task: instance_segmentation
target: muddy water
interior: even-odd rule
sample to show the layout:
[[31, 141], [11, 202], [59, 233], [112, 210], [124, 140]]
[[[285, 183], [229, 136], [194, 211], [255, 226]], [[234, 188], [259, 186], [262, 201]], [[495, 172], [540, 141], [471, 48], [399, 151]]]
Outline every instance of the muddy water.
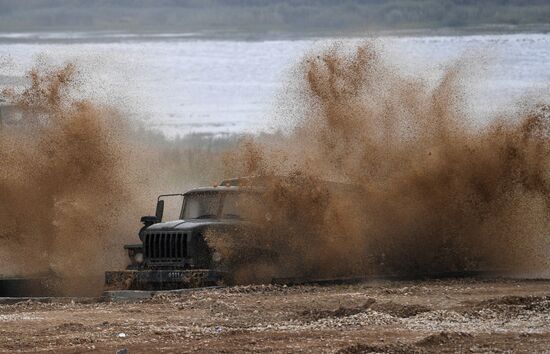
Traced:
[[16, 105], [21, 114], [20, 121], [4, 125], [0, 131], [0, 158], [2, 162], [2, 172], [0, 178], [0, 193], [2, 201], [0, 222], [3, 226], [0, 232], [5, 257], [2, 261], [4, 273], [31, 275], [47, 274], [62, 282], [51, 286], [86, 291], [83, 284], [69, 284], [61, 281], [67, 278], [80, 278], [100, 274], [105, 265], [117, 263], [108, 257], [112, 244], [112, 234], [119, 230], [122, 224], [119, 220], [122, 211], [134, 201], [130, 160], [129, 145], [125, 144], [127, 127], [123, 118], [115, 111], [95, 104], [91, 101], [72, 99], [71, 91], [78, 85], [78, 72], [75, 65], [70, 64], [59, 68], [37, 66], [27, 74], [30, 84], [23, 91], [6, 90], [2, 93], [4, 98]]
[[152, 213], [154, 197], [164, 191], [185, 191], [190, 183], [197, 183], [197, 175], [204, 180], [219, 180], [208, 175], [215, 172], [216, 168], [200, 168], [202, 161], [211, 161], [215, 167], [217, 153], [202, 151], [198, 148], [181, 147], [143, 129], [138, 122], [132, 120], [124, 105], [109, 105], [94, 95], [83, 95], [81, 89], [91, 78], [74, 63], [59, 65], [39, 61], [28, 71], [24, 87], [8, 86], [0, 92], [1, 98], [15, 107], [14, 114], [7, 116], [0, 129], [0, 160], [2, 164], [0, 175], [0, 241], [0, 276], [40, 279], [47, 276], [46, 288], [57, 294], [90, 295], [101, 293], [103, 286], [103, 272], [110, 269], [124, 269], [129, 259], [122, 247], [125, 243], [138, 242], [139, 216]]
[[[432, 85], [429, 78], [433, 73], [420, 72], [413, 76], [402, 74], [378, 43], [368, 42], [357, 47], [337, 42], [327, 49], [305, 57], [297, 67], [283, 104], [292, 128], [289, 134], [270, 141], [255, 139], [244, 142], [239, 150], [229, 156], [227, 167], [233, 174], [290, 176], [290, 179], [275, 179], [268, 187], [261, 203], [276, 211], [269, 226], [251, 237], [276, 260], [267, 271], [278, 275], [333, 276], [379, 272], [383, 273], [418, 274], [486, 269], [504, 270], [517, 274], [547, 274], [550, 234], [550, 109], [544, 105], [524, 106], [521, 112], [486, 116], [487, 126], [480, 128], [468, 107], [471, 103], [467, 94], [472, 81], [471, 68], [477, 64], [466, 57], [449, 64]], [[320, 179], [349, 184], [353, 190], [352, 195], [335, 192], [321, 184]], [[240, 270], [247, 276], [250, 263]]]
[[[550, 124], [547, 107], [526, 101], [522, 108], [483, 116], [488, 125], [481, 127], [470, 109], [473, 58], [456, 59], [437, 72], [407, 72], [378, 41], [363, 44], [336, 43], [311, 52], [296, 65], [279, 97], [276, 121], [288, 127], [287, 133], [249, 138], [222, 160], [218, 153], [177, 150], [177, 144], [145, 145], [123, 108], [75, 94], [85, 78], [79, 75], [78, 65], [51, 66], [38, 63], [28, 74], [27, 86], [2, 93], [24, 113], [20, 122], [1, 131], [0, 156], [3, 166], [0, 182], [2, 236], [8, 272], [53, 274], [62, 280], [101, 274], [104, 269], [124, 266], [125, 256], [120, 247], [137, 228], [137, 216], [147, 213], [146, 203], [156, 193], [174, 191], [193, 180], [203, 184], [237, 175], [281, 175], [291, 177], [269, 183], [262, 202], [272, 213], [249, 213], [261, 229], [225, 247], [228, 253], [262, 252], [269, 256], [236, 266], [237, 279], [244, 282], [275, 276], [302, 276], [323, 277], [391, 272], [411, 274], [476, 269], [503, 269], [522, 274], [542, 274], [547, 271], [549, 187], [548, 164]], [[214, 167], [197, 176], [198, 165], [180, 169], [197, 156]], [[353, 189], [342, 194], [318, 181], [340, 182]], [[61, 283], [61, 289], [86, 291], [81, 283]], [[256, 209], [252, 202], [244, 205], [244, 209]], [[177, 183], [168, 175], [178, 172]]]

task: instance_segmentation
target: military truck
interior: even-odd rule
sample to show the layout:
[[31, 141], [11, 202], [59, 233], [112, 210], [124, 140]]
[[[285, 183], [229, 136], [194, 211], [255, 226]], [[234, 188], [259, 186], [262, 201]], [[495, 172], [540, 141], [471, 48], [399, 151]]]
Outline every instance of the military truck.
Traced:
[[[257, 241], [254, 235], [263, 234], [263, 240], [268, 239], [276, 222], [273, 218], [279, 211], [269, 209], [264, 200], [269, 187], [281, 185], [292, 186], [296, 191], [311, 190], [328, 191], [332, 194], [343, 193], [342, 197], [348, 199], [354, 198], [357, 186], [302, 177], [264, 176], [257, 176], [224, 180], [217, 186], [193, 189], [183, 194], [168, 194], [158, 196], [155, 215], [141, 217], [143, 226], [139, 232], [140, 243], [124, 245], [131, 263], [125, 270], [105, 272], [106, 289], [142, 289], [147, 290], [170, 289], [214, 285], [222, 283], [232, 284], [235, 269], [254, 269], [256, 265], [273, 263], [280, 256], [277, 252], [286, 252]], [[163, 221], [164, 207], [164, 200], [171, 197], [184, 197], [178, 220]], [[223, 255], [208, 245], [208, 235], [216, 234], [223, 243], [238, 240], [230, 255]], [[314, 225], [306, 225], [307, 229]], [[258, 279], [254, 281], [266, 281]]]
[[[193, 189], [183, 194], [168, 194], [158, 196], [155, 215], [141, 217], [143, 226], [139, 232], [140, 243], [124, 245], [130, 259], [130, 264], [126, 270], [105, 272], [106, 289], [172, 289], [213, 285], [230, 281], [230, 274], [224, 266], [220, 254], [208, 246], [205, 237], [206, 232], [242, 233], [255, 227], [241, 215], [237, 206], [239, 198], [244, 195], [254, 198], [259, 197], [262, 190], [260, 177], [224, 180], [217, 186]], [[179, 220], [163, 221], [165, 198], [182, 196], [183, 198]]]

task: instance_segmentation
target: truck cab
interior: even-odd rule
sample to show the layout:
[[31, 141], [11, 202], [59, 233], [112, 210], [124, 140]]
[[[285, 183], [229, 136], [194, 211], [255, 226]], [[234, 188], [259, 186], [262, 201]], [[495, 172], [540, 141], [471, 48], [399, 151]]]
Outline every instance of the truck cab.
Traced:
[[[193, 189], [183, 194], [174, 194], [160, 195], [157, 200], [156, 212], [154, 216], [145, 216], [140, 219], [144, 225], [139, 232], [139, 243], [125, 245], [124, 248], [128, 253], [130, 264], [125, 271], [106, 272], [106, 280], [107, 288], [114, 287], [121, 288], [135, 289], [153, 288], [157, 289], [177, 288], [201, 285], [217, 284], [226, 279], [227, 273], [219, 253], [210, 248], [205, 238], [206, 233], [213, 232], [228, 234], [241, 233], [253, 227], [239, 206], [243, 199], [258, 199], [262, 188], [242, 184], [243, 179], [222, 181], [219, 186]], [[183, 197], [180, 214], [177, 220], [163, 221], [165, 198]]]

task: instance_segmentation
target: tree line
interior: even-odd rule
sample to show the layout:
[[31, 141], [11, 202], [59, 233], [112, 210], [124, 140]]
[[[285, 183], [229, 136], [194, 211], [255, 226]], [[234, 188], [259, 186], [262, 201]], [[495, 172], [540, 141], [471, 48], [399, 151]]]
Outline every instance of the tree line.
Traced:
[[264, 0], [0, 0], [0, 31], [104, 30], [123, 31], [216, 31], [261, 32], [275, 31], [295, 33], [320, 32], [343, 33], [356, 31], [389, 29], [456, 28], [486, 25], [511, 25], [515, 26], [545, 24], [550, 24], [550, 2], [546, 0], [342, 0], [282, 0], [278, 1]]

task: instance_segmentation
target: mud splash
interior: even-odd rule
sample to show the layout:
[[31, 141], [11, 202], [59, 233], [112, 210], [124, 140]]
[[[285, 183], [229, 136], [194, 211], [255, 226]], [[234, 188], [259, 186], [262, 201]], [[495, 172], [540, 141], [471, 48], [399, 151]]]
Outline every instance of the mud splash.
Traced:
[[[98, 105], [91, 101], [75, 99], [73, 94], [79, 83], [79, 73], [74, 63], [61, 67], [38, 66], [28, 73], [30, 85], [22, 90], [4, 90], [2, 97], [17, 107], [18, 116], [3, 123], [0, 133], [0, 158], [2, 165], [0, 176], [0, 216], [2, 248], [6, 258], [2, 259], [3, 273], [19, 275], [49, 275], [52, 280], [53, 291], [65, 293], [85, 293], [101, 291], [102, 283], [89, 282], [89, 278], [101, 280], [101, 274], [105, 268], [124, 261], [112, 259], [114, 243], [120, 248], [120, 240], [112, 237], [125, 228], [120, 220], [121, 213], [127, 213], [134, 200], [132, 180], [131, 156], [127, 139], [128, 127], [124, 117], [116, 110]], [[84, 282], [71, 280], [86, 278]]]
[[154, 202], [158, 194], [177, 191], [182, 192], [193, 186], [220, 180], [222, 176], [221, 160], [224, 143], [235, 145], [230, 141], [220, 143], [191, 137], [186, 140], [168, 140], [160, 134], [146, 129], [119, 106], [104, 103], [92, 94], [82, 95], [82, 87], [94, 82], [85, 69], [82, 73], [77, 62], [58, 67], [42, 59], [27, 75], [27, 85], [22, 88], [9, 88], [0, 93], [0, 97], [16, 108], [0, 126], [0, 159], [2, 166], [0, 173], [0, 243], [0, 276], [33, 278], [46, 276], [50, 279], [46, 285], [56, 294], [73, 295], [98, 295], [103, 290], [103, 271], [125, 268], [129, 260], [122, 245], [139, 242], [137, 231], [141, 228], [140, 217], [154, 212]]
[[[222, 172], [219, 151], [212, 153], [193, 148], [182, 150], [174, 143], [149, 144], [129, 123], [122, 111], [71, 95], [81, 79], [76, 65], [70, 64], [62, 68], [38, 67], [29, 73], [30, 86], [22, 91], [6, 90], [1, 96], [16, 104], [22, 115], [13, 125], [4, 124], [0, 130], [0, 189], [1, 255], [10, 272], [20, 274], [46, 273], [64, 281], [56, 285], [66, 293], [89, 293], [90, 289], [70, 279], [101, 275], [104, 270], [123, 267], [127, 259], [120, 246], [135, 237], [139, 216], [151, 211], [153, 196], [163, 192], [181, 191], [194, 184], [211, 184], [225, 176], [254, 175], [288, 176], [269, 183], [260, 201], [243, 201], [243, 211], [259, 229], [234, 238], [209, 235], [210, 244], [232, 262], [238, 283], [288, 276], [325, 277], [388, 273], [413, 274], [482, 269], [502, 269], [519, 274], [538, 275], [548, 271], [549, 199], [550, 109], [545, 106], [527, 108], [522, 116], [495, 118], [486, 128], [477, 127], [467, 112], [465, 69], [468, 63], [459, 62], [448, 68], [435, 85], [422, 77], [405, 76], [384, 60], [384, 53], [371, 43], [352, 49], [339, 45], [307, 57], [298, 65], [296, 80], [289, 84], [294, 93], [283, 109], [293, 128], [289, 133], [247, 139], [225, 156]], [[101, 291], [101, 283], [87, 283], [93, 292]]]
[[[261, 204], [276, 212], [268, 222], [260, 217], [256, 221], [265, 227], [238, 244], [237, 249], [249, 247], [251, 243], [263, 248], [273, 261], [269, 267], [258, 266], [272, 275], [329, 277], [342, 275], [380, 273], [419, 274], [469, 270], [503, 270], [517, 274], [539, 275], [548, 271], [547, 261], [550, 230], [550, 109], [546, 106], [531, 107], [518, 117], [495, 117], [486, 127], [479, 127], [467, 111], [467, 62], [459, 61], [447, 68], [435, 85], [421, 75], [413, 77], [402, 74], [384, 60], [384, 53], [372, 42], [353, 48], [338, 44], [305, 58], [298, 67], [295, 81], [290, 86], [296, 94], [284, 105], [294, 127], [290, 133], [268, 142], [250, 138], [226, 158], [227, 175], [281, 175], [291, 177], [269, 184]], [[335, 194], [318, 180], [341, 182], [351, 186], [353, 194]], [[244, 280], [257, 270], [249, 264], [240, 268]], [[211, 237], [214, 248], [217, 241]]]

